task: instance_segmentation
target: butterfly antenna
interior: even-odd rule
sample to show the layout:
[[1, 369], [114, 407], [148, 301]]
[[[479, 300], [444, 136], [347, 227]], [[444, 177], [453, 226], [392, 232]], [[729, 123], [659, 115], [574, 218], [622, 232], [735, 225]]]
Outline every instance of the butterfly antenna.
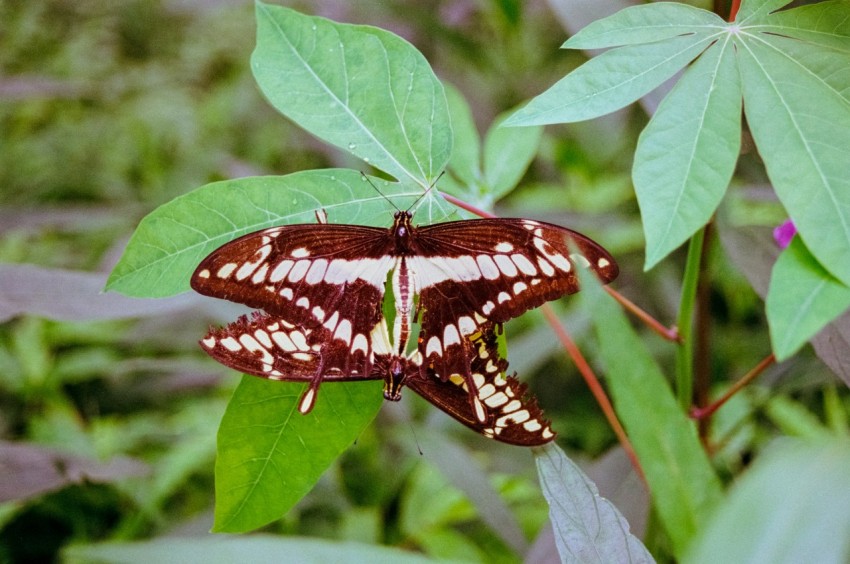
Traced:
[[428, 188], [411, 204], [406, 211], [410, 212], [411, 214], [415, 212], [415, 208], [424, 201], [424, 199], [428, 194], [436, 185], [445, 173], [445, 170], [440, 173], [440, 174]]
[[361, 175], [363, 179], [367, 181], [375, 190], [375, 191], [391, 204], [397, 211], [401, 211], [393, 202], [393, 201], [386, 196], [371, 180], [365, 173], [361, 171]]

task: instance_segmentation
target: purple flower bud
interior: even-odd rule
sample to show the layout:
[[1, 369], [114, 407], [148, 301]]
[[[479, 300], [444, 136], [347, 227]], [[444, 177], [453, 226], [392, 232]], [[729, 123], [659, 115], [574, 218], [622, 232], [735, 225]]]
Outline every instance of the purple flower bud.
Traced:
[[773, 237], [778, 246], [783, 249], [787, 247], [797, 232], [796, 228], [792, 220], [788, 219], [773, 230]]

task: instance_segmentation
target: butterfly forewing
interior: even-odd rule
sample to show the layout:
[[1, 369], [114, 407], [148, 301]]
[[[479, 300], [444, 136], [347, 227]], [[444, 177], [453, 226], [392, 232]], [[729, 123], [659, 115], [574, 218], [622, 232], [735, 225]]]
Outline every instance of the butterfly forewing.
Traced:
[[422, 333], [430, 336], [419, 344], [427, 365], [435, 367], [439, 373], [446, 375], [461, 373], [469, 357], [468, 346], [463, 337], [474, 333], [487, 321], [502, 323], [548, 301], [579, 290], [577, 268], [590, 268], [605, 284], [617, 277], [618, 269], [612, 256], [596, 243], [580, 234], [555, 225], [524, 219], [487, 219], [437, 224], [416, 229], [410, 264], [417, 276], [420, 299]]

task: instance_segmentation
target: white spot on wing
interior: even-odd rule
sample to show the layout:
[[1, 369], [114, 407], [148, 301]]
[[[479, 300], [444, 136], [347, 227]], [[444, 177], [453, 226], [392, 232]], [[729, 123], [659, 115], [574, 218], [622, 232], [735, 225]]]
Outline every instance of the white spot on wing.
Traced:
[[297, 331], [293, 331], [289, 336], [292, 341], [298, 349], [304, 351], [308, 351], [309, 347], [306, 341], [305, 335], [301, 332]]
[[542, 257], [538, 257], [538, 264], [542, 272], [547, 276], [551, 276], [555, 274], [554, 267], [547, 260]]
[[236, 263], [227, 263], [220, 268], [216, 274], [218, 278], [225, 279], [229, 278], [235, 269], [236, 269], [237, 265]]
[[477, 329], [477, 325], [473, 319], [467, 316], [461, 316], [457, 322], [458, 328], [462, 336], [467, 336], [473, 334]]
[[527, 285], [523, 282], [519, 281], [520, 282], [516, 282], [513, 286], [513, 292], [516, 296], [527, 289]]
[[334, 333], [334, 338], [341, 340], [347, 344], [347, 345], [351, 345], [352, 331], [352, 325], [350, 321], [344, 318], [339, 324], [336, 329]]
[[512, 277], [516, 276], [518, 273], [516, 266], [510, 259], [507, 255], [500, 254], [493, 257], [497, 265], [501, 271], [505, 276]]
[[328, 264], [327, 259], [318, 259], [313, 261], [305, 277], [305, 281], [310, 284], [315, 284], [321, 281], [325, 275]]
[[292, 269], [289, 274], [289, 280], [292, 282], [297, 282], [302, 279], [311, 265], [311, 261], [307, 260], [298, 260], [294, 265]]
[[285, 298], [291, 300], [294, 296], [293, 290], [292, 289], [287, 287], [288, 288], [284, 288], [280, 291], [280, 295]]
[[232, 337], [227, 337], [219, 341], [221, 345], [233, 353], [242, 349], [242, 347], [236, 339]]
[[310, 256], [310, 252], [305, 248], [301, 247], [301, 248], [294, 249], [290, 254], [292, 257], [297, 258], [302, 258]]
[[292, 267], [294, 263], [293, 261], [288, 259], [282, 261], [278, 263], [272, 271], [269, 277], [269, 281], [273, 283], [284, 279]]
[[209, 278], [211, 273], [208, 269], [204, 269], [198, 273], [198, 277], [201, 278], [205, 278], [205, 279]]
[[327, 321], [323, 325], [332, 332], [334, 331], [338, 322], [339, 317], [339, 313], [335, 311]]
[[352, 352], [356, 352], [358, 350], [362, 350], [364, 354], [368, 354], [368, 341], [365, 335], [361, 334], [357, 334], [354, 338], [352, 342], [351, 349]]
[[514, 248], [512, 244], [508, 242], [500, 242], [493, 248], [498, 252], [502, 253], [506, 253], [511, 252]]
[[447, 348], [449, 345], [456, 344], [460, 344], [460, 336], [457, 329], [454, 325], [450, 324], [445, 327], [444, 331], [443, 342], [443, 346]]
[[254, 335], [256, 338], [264, 347], [269, 348], [272, 346], [272, 343], [268, 333], [263, 330], [259, 329], [254, 332]]
[[532, 276], [536, 275], [537, 270], [533, 264], [524, 255], [518, 254], [514, 254], [510, 256], [511, 259], [522, 272], [527, 275]]
[[303, 296], [296, 301], [296, 306], [298, 306], [304, 308], [309, 308], [309, 299]]
[[498, 294], [498, 298], [497, 298], [499, 303], [503, 303], [508, 301], [512, 298], [511, 297], [507, 292], [501, 292]]
[[315, 318], [320, 322], [324, 321], [325, 316], [325, 312], [322, 308], [318, 306], [314, 306], [312, 310], [312, 313]]
[[440, 341], [436, 336], [432, 336], [429, 340], [426, 347], [425, 352], [425, 356], [428, 357], [433, 353], [435, 353], [439, 356], [442, 356], [442, 349]]
[[216, 340], [216, 339], [212, 337], [204, 338], [201, 342], [203, 346], [209, 349], [211, 349], [215, 346]]
[[495, 304], [491, 301], [487, 301], [482, 308], [484, 315], [488, 315], [492, 312], [495, 307]]
[[598, 259], [597, 264], [598, 268], [604, 268], [610, 265], [610, 261], [609, 261], [605, 258], [603, 257]]
[[256, 284], [262, 283], [265, 279], [266, 275], [268, 272], [269, 267], [268, 263], [264, 263], [254, 274], [252, 278], [252, 282]]
[[500, 271], [496, 264], [490, 256], [481, 254], [483, 255], [477, 255], [476, 260], [481, 272], [485, 279], [494, 280], [498, 279], [500, 276]]
[[295, 345], [284, 332], [276, 331], [271, 336], [274, 341], [278, 346], [281, 349], [286, 352], [292, 352], [298, 349]]

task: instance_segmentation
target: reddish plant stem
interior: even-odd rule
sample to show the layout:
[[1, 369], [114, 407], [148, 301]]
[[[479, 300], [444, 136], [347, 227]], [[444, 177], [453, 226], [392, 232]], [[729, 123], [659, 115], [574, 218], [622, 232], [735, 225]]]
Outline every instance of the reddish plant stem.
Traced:
[[560, 322], [552, 307], [547, 303], [541, 307], [544, 316], [555, 332], [560, 342], [575, 364], [612, 428], [620, 443], [630, 460], [636, 472], [645, 484], [646, 480], [636, 453], [616, 415], [613, 407], [597, 377], [569, 334]]
[[496, 218], [499, 216], [476, 207], [447, 193], [441, 192], [440, 195], [449, 202], [460, 208], [461, 208], [481, 217], [488, 218]]
[[729, 22], [733, 22], [737, 15], [740, 5], [741, 0], [733, 0], [730, 9], [730, 13], [729, 17], [727, 21]]
[[627, 310], [644, 323], [652, 330], [666, 340], [677, 343], [681, 343], [681, 338], [676, 328], [668, 328], [662, 324], [648, 313], [633, 302], [609, 286], [605, 286], [602, 288]]
[[733, 396], [758, 376], [768, 367], [775, 362], [775, 358], [772, 353], [761, 361], [749, 372], [734, 384], [714, 403], [704, 407], [695, 407], [691, 409], [690, 416], [698, 421], [711, 416]]

